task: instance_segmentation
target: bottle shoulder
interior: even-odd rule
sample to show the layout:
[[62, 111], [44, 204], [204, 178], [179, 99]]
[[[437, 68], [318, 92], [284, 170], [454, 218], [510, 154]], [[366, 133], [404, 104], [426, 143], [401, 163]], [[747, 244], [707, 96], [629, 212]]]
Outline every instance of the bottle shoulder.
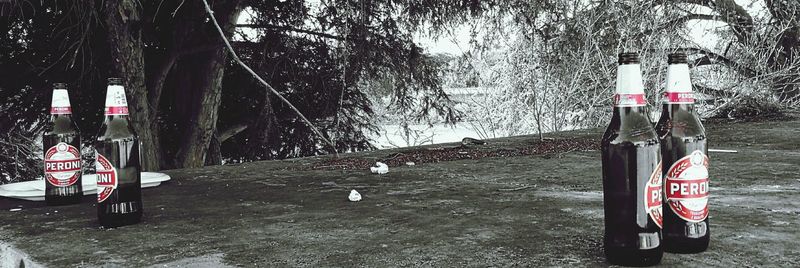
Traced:
[[618, 114], [613, 116], [611, 121], [604, 134], [603, 139], [603, 144], [618, 144], [627, 143], [641, 145], [646, 145], [658, 140], [658, 137], [649, 118], [646, 114], [639, 112], [634, 113]]
[[649, 145], [658, 144], [658, 136], [650, 124], [636, 128], [623, 128], [611, 125], [606, 129], [601, 142], [603, 146], [614, 145], [648, 146]]
[[130, 133], [125, 133], [109, 131], [99, 133], [96, 140], [98, 142], [103, 142], [124, 141], [138, 141], [138, 137]]
[[687, 138], [687, 137], [704, 139], [706, 135], [705, 133], [705, 129], [699, 119], [695, 114], [686, 112], [677, 112], [670, 114], [664, 112], [661, 117], [655, 128], [660, 138], [671, 137]]
[[96, 139], [99, 142], [107, 141], [128, 140], [138, 140], [138, 138], [127, 120], [114, 119], [116, 120], [106, 120], [101, 126]]
[[639, 132], [619, 133], [619, 132], [604, 136], [602, 142], [601, 142], [603, 146], [610, 146], [614, 145], [619, 146], [630, 146], [641, 147], [655, 145], [659, 144], [659, 139], [651, 129], [649, 133]]
[[81, 132], [79, 129], [76, 122], [72, 120], [71, 116], [52, 116], [44, 130], [45, 135], [75, 135]]

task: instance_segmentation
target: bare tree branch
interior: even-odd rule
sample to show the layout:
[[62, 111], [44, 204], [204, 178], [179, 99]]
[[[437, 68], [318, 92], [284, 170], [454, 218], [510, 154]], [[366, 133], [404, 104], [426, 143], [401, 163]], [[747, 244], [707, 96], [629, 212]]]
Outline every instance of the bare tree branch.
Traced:
[[754, 22], [752, 16], [740, 5], [734, 0], [680, 0], [679, 2], [694, 4], [710, 8], [719, 14], [720, 20], [726, 22], [733, 31], [737, 38], [742, 43], [747, 43], [754, 36]]
[[316, 134], [331, 147], [336, 157], [338, 157], [338, 152], [335, 145], [324, 136], [299, 110], [255, 72], [241, 60], [234, 50], [213, 14], [214, 13], [207, 1], [208, 0], [202, 0], [209, 17], [214, 24], [232, 57], [241, 67], [247, 71], [263, 85], [291, 108], [309, 127]]
[[730, 97], [734, 95], [735, 93], [719, 89], [713, 88], [699, 84], [696, 83], [692, 85], [695, 92], [698, 92], [715, 96], [716, 97]]
[[248, 124], [237, 124], [220, 131], [217, 131], [218, 143], [222, 143], [228, 139], [240, 133], [248, 128]]
[[650, 29], [648, 29], [637, 34], [639, 37], [649, 35], [656, 32], [674, 27], [687, 22], [691, 20], [710, 20], [721, 21], [721, 17], [716, 15], [702, 14], [687, 14], [687, 15], [674, 19], [668, 22], [662, 24]]
[[740, 64], [728, 58], [713, 52], [700, 48], [680, 48], [676, 51], [681, 51], [690, 54], [700, 54], [705, 55], [692, 63], [692, 66], [701, 66], [713, 64], [722, 64], [730, 67], [734, 69], [738, 72], [747, 77], [752, 77], [757, 75], [756, 71], [746, 66]]

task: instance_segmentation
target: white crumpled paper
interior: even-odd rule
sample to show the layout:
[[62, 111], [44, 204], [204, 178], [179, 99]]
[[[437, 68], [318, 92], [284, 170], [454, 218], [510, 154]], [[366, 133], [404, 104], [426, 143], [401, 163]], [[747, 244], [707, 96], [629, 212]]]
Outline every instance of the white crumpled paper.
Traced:
[[356, 202], [361, 200], [362, 198], [360, 193], [359, 193], [355, 190], [351, 190], [350, 195], [349, 193], [348, 199], [353, 202]]
[[388, 166], [385, 164], [381, 162], [376, 162], [376, 166], [370, 167], [371, 172], [373, 173], [380, 174], [384, 174], [388, 173]]

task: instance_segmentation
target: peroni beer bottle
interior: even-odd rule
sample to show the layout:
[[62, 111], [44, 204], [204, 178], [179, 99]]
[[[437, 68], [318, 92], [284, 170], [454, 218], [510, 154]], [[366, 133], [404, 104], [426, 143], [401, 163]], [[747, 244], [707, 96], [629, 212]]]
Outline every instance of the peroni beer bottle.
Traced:
[[658, 139], [647, 114], [646, 103], [638, 57], [637, 53], [621, 53], [619, 57], [619, 63], [616, 84], [616, 93], [613, 99], [613, 113], [611, 121], [602, 139], [602, 164], [605, 225], [604, 242], [604, 250], [607, 261], [612, 264], [635, 266], [643, 266], [659, 264], [663, 254], [661, 239], [661, 171], [660, 161], [661, 155]]
[[96, 166], [98, 194], [97, 208], [99, 223], [105, 227], [115, 227], [137, 223], [141, 220], [142, 212], [139, 141], [130, 121], [124, 88], [119, 78], [109, 78], [107, 92], [105, 108], [105, 119], [101, 126], [95, 146], [97, 152], [96, 157]]

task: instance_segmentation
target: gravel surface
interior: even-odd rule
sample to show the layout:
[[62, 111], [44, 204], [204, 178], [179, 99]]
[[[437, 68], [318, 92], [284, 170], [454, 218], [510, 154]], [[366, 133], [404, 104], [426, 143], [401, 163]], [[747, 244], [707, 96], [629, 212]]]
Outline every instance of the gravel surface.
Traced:
[[[403, 166], [412, 161], [415, 165], [467, 159], [479, 159], [491, 157], [512, 157], [534, 155], [545, 155], [562, 154], [567, 152], [597, 150], [600, 143], [598, 139], [588, 138], [556, 138], [554, 139], [546, 139], [527, 146], [512, 148], [487, 149], [485, 145], [465, 145], [445, 147], [418, 148], [390, 154], [377, 160], [391, 167]], [[327, 160], [309, 167], [299, 167], [299, 169], [346, 170], [357, 170], [368, 169], [375, 164], [375, 160], [371, 158], [357, 157], [345, 157], [336, 159]]]

